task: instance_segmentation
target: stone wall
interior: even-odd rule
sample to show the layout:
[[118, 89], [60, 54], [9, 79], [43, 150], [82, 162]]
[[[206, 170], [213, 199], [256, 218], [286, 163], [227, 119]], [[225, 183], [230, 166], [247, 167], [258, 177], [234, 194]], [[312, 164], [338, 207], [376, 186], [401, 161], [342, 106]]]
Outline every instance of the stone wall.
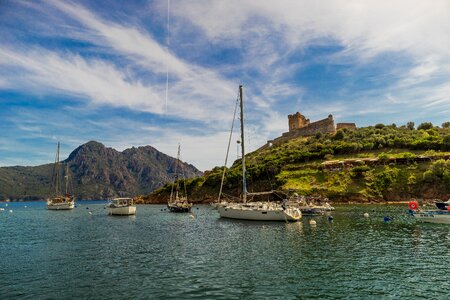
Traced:
[[314, 122], [310, 123], [307, 125], [301, 128], [295, 129], [288, 132], [283, 133], [281, 137], [292, 138], [303, 136], [312, 136], [319, 132], [324, 133], [334, 134], [335, 132], [335, 127], [333, 117], [332, 115], [329, 115], [328, 118]]
[[335, 126], [333, 117], [331, 114], [325, 119], [310, 123], [309, 119], [307, 119], [301, 114], [298, 112], [292, 115], [288, 115], [289, 125], [289, 131], [284, 133], [279, 137], [273, 140], [268, 141], [268, 143], [259, 149], [264, 149], [272, 145], [278, 145], [288, 141], [294, 138], [300, 137], [304, 137], [313, 136], [319, 132], [325, 134], [335, 134], [337, 130], [345, 128], [350, 129], [356, 129], [356, 123], [338, 123], [336, 127]]
[[292, 115], [288, 115], [289, 131], [295, 130], [309, 125], [310, 124], [310, 120], [308, 119], [306, 119], [306, 117], [298, 112], [297, 113]]
[[347, 128], [345, 129], [355, 130], [356, 128], [356, 124], [354, 123], [337, 123], [336, 126], [336, 131], [342, 129]]

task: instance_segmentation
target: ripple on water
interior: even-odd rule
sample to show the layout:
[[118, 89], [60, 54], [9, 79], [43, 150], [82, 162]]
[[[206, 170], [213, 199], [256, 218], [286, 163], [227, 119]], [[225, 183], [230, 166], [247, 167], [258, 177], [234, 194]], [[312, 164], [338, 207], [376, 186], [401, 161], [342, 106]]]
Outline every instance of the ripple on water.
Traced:
[[[216, 299], [269, 299], [330, 298], [444, 298], [449, 287], [446, 262], [449, 252], [450, 226], [417, 224], [406, 216], [404, 206], [341, 206], [333, 213], [334, 221], [330, 223], [326, 217], [313, 217], [318, 226], [310, 226], [308, 217], [297, 223], [274, 223], [238, 221], [219, 219], [216, 212], [204, 205], [191, 214], [173, 214], [161, 210], [162, 206], [139, 206], [135, 217], [107, 217], [103, 204], [87, 203], [91, 214], [86, 213], [85, 204], [70, 212], [46, 211], [42, 203], [27, 203], [26, 209], [15, 203], [10, 203], [15, 214], [0, 214], [0, 230], [2, 237], [0, 252], [3, 266], [0, 270], [0, 298], [84, 298], [107, 299], [142, 298], [187, 299], [191, 298]], [[385, 215], [392, 218], [392, 222], [384, 222]], [[369, 218], [363, 218], [364, 211], [371, 213]]]

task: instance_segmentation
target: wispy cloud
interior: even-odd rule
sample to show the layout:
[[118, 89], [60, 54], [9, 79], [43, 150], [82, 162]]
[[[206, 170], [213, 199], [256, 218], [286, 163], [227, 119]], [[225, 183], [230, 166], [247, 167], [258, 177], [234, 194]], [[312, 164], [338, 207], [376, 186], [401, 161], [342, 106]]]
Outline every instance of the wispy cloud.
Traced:
[[111, 63], [95, 59], [85, 59], [77, 55], [67, 54], [62, 55], [39, 48], [23, 50], [0, 48], [0, 65], [10, 69], [10, 75], [7, 79], [10, 85], [19, 88], [19, 84], [29, 92], [37, 91], [55, 94], [68, 94], [91, 100], [95, 104], [107, 104], [117, 106], [125, 106], [155, 113], [163, 113], [163, 102], [151, 88], [145, 86], [137, 80], [129, 79]]
[[[369, 1], [347, 0], [325, 1], [273, 0], [218, 1], [196, 0], [171, 2], [171, 44], [166, 48], [166, 1], [130, 2], [123, 2], [124, 11], [98, 5], [93, 2], [44, 0], [36, 2], [10, 3], [10, 14], [1, 14], [0, 30], [3, 40], [0, 50], [0, 98], [15, 105], [3, 107], [3, 126], [11, 130], [9, 137], [20, 136], [22, 146], [37, 138], [49, 145], [62, 137], [70, 148], [89, 139], [96, 139], [120, 150], [133, 146], [150, 144], [167, 153], [175, 153], [178, 142], [182, 142], [184, 158], [204, 169], [222, 163], [230, 121], [239, 82], [244, 84], [249, 150], [256, 149], [266, 141], [287, 130], [287, 114], [300, 111], [313, 120], [321, 119], [332, 113], [337, 121], [356, 121], [361, 125], [423, 120], [434, 118], [439, 122], [445, 119], [450, 108], [450, 58], [448, 33], [450, 29], [450, 3], [443, 0], [430, 1], [420, 0]], [[165, 96], [167, 65], [169, 69], [169, 89], [167, 107]]]

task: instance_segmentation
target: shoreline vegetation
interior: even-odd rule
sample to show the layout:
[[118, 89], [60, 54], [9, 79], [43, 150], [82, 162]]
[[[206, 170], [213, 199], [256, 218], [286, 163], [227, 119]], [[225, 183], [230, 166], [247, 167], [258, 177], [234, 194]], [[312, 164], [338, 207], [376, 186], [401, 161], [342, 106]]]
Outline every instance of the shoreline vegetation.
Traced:
[[[387, 125], [381, 124], [352, 130], [346, 129], [338, 130], [335, 135], [318, 133], [314, 136], [296, 138], [281, 144], [264, 147], [246, 155], [248, 191], [255, 192], [266, 190], [280, 190], [289, 195], [296, 193], [301, 196], [310, 197], [320, 200], [328, 199], [333, 203], [371, 203], [406, 202], [412, 199], [418, 199], [423, 203], [450, 199], [450, 122], [443, 123], [443, 128], [435, 127], [429, 122], [420, 124], [416, 130], [411, 121], [406, 126]], [[217, 167], [202, 176], [186, 180], [186, 188], [193, 203], [208, 203], [216, 200], [224, 167]], [[240, 169], [241, 160], [237, 159], [227, 170], [224, 183], [224, 194], [239, 195], [241, 178]], [[144, 203], [163, 203], [171, 187], [171, 183], [142, 198]]]

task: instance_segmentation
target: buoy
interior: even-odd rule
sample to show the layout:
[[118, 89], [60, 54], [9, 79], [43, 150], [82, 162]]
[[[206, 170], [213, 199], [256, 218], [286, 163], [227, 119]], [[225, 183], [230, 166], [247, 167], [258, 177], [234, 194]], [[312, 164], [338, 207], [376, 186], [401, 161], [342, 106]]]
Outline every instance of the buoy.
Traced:
[[314, 220], [310, 220], [309, 223], [311, 226], [314, 226], [318, 223]]
[[5, 209], [4, 208], [0, 208], [0, 211], [4, 211]]
[[388, 222], [392, 220], [392, 218], [388, 217], [384, 217], [384, 222]]
[[408, 203], [408, 207], [410, 210], [414, 210], [413, 211], [418, 209], [419, 205], [417, 201], [411, 201]]
[[369, 216], [369, 214], [368, 213], [364, 213], [363, 217], [364, 216], [366, 218], [370, 217]]
[[328, 216], [328, 221], [333, 222], [333, 218], [334, 219], [332, 216]]
[[14, 212], [12, 211], [14, 210], [9, 210], [10, 213]]
[[5, 204], [5, 207], [8, 207], [8, 204]]
[[92, 215], [92, 212], [89, 211], [88, 214], [91, 215]]
[[26, 204], [24, 207], [25, 208], [27, 208]]
[[89, 207], [86, 207], [86, 209], [89, 209]]

